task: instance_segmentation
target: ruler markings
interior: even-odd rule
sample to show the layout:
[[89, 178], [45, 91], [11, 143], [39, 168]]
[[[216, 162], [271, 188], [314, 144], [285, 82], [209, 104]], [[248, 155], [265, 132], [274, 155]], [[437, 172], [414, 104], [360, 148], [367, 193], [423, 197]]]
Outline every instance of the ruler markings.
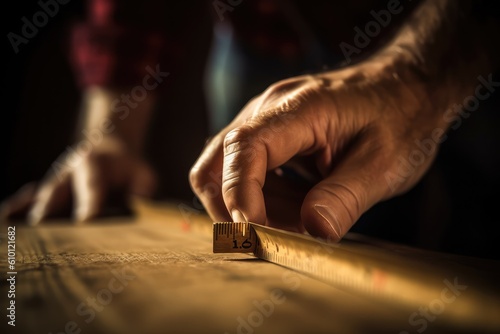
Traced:
[[[300, 272], [330, 284], [372, 297], [382, 297], [384, 300], [412, 306], [423, 305], [439, 296], [444, 287], [443, 280], [447, 278], [452, 279], [460, 273], [452, 269], [447, 270], [441, 266], [433, 266], [425, 261], [419, 261], [379, 247], [363, 245], [363, 247], [356, 241], [343, 240], [340, 244], [327, 243], [305, 235], [276, 229], [251, 223], [226, 222], [222, 223], [214, 223], [214, 253], [252, 253], [259, 258]], [[466, 302], [481, 305], [481, 300], [475, 295], [465, 293], [460, 298], [460, 302]], [[226, 233], [221, 233], [220, 226], [225, 228]], [[230, 227], [234, 231], [230, 234], [226, 232]], [[452, 313], [451, 307], [447, 312]]]

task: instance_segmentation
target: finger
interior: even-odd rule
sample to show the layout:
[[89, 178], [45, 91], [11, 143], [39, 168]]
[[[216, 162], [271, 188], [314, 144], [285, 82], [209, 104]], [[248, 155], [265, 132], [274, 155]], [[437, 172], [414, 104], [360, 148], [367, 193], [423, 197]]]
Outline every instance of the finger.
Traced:
[[223, 148], [223, 140], [227, 131], [222, 132], [213, 138], [207, 145], [200, 157], [190, 171], [190, 183], [193, 190], [200, 200], [213, 221], [230, 221], [231, 218], [226, 208], [223, 200], [221, 188], [222, 182]]
[[330, 175], [311, 189], [305, 197], [301, 210], [301, 217], [305, 228], [311, 235], [320, 237], [333, 241], [339, 241], [364, 212], [376, 203], [386, 197], [388, 193], [388, 188], [383, 176], [387, 166], [388, 159], [381, 154], [374, 141], [366, 141], [354, 147]]
[[0, 209], [0, 218], [2, 221], [12, 219], [24, 218], [33, 204], [36, 192], [36, 184], [33, 182], [27, 184], [22, 187], [13, 195], [3, 203], [1, 204]]
[[231, 221], [231, 217], [228, 212], [222, 194], [222, 184], [223, 152], [223, 147], [224, 139], [227, 133], [244, 122], [246, 118], [247, 111], [253, 111], [260, 102], [260, 98], [252, 98], [234, 120], [228, 126], [222, 130], [208, 142], [199, 158], [190, 170], [189, 178], [192, 189], [201, 202], [213, 221]]
[[33, 205], [28, 215], [28, 223], [33, 226], [38, 224], [43, 220], [51, 216], [61, 215], [66, 212], [67, 212], [70, 205], [71, 193], [71, 189], [69, 181], [69, 174], [62, 174], [59, 179], [55, 174], [45, 180], [36, 193]]
[[79, 166], [79, 170], [72, 174], [72, 182], [75, 198], [74, 217], [77, 222], [82, 222], [87, 221], [97, 216], [103, 212], [105, 208], [107, 191], [106, 181], [99, 161], [90, 161]]
[[222, 189], [224, 202], [234, 221], [250, 221], [261, 224], [266, 224], [266, 210], [262, 188], [265, 182], [266, 172], [286, 162], [296, 154], [311, 149], [314, 144], [314, 135], [312, 127], [304, 126], [304, 120], [292, 113], [270, 113], [268, 117], [260, 119], [257, 123], [250, 123], [236, 128], [227, 134], [224, 141], [223, 180]]

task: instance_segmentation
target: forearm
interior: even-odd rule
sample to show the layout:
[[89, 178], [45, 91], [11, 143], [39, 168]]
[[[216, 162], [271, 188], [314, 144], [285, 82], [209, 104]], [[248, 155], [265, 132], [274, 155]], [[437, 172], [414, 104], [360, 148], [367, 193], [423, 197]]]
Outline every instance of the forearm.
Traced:
[[156, 98], [151, 92], [146, 92], [146, 96], [142, 99], [138, 100], [133, 98], [130, 93], [99, 87], [91, 87], [85, 91], [82, 105], [81, 116], [77, 132], [78, 139], [85, 138], [92, 142], [94, 146], [104, 144], [111, 140], [120, 142], [133, 154], [140, 154], [143, 146], [147, 127], [153, 110]]
[[388, 57], [404, 64], [421, 83], [426, 95], [438, 110], [446, 109], [452, 104], [462, 102], [464, 98], [474, 93], [474, 89], [478, 84], [478, 76], [487, 77], [498, 65], [498, 53], [493, 36], [498, 30], [498, 22], [481, 16], [477, 9], [479, 1], [467, 0], [462, 1], [444, 0], [427, 0], [422, 2], [409, 19], [402, 27], [393, 40], [374, 57]]
[[[413, 131], [415, 137], [424, 135], [429, 136], [434, 129], [446, 130], [453, 125], [458, 117], [469, 117], [462, 109], [469, 102], [475, 103], [471, 109], [476, 110], [480, 101], [485, 99], [499, 83], [492, 81], [492, 73], [498, 66], [499, 55], [493, 36], [498, 30], [498, 20], [488, 19], [487, 15], [480, 16], [476, 9], [477, 1], [427, 0], [420, 4], [392, 39], [369, 58], [364, 61], [338, 71], [322, 73], [317, 77], [325, 80], [326, 86], [337, 91], [343, 87], [346, 96], [354, 90], [359, 89], [359, 93], [369, 96], [372, 103], [370, 108], [377, 108], [382, 111], [391, 106], [396, 106], [404, 118], [412, 120], [413, 128], [404, 131]], [[380, 116], [384, 117], [383, 111]]]

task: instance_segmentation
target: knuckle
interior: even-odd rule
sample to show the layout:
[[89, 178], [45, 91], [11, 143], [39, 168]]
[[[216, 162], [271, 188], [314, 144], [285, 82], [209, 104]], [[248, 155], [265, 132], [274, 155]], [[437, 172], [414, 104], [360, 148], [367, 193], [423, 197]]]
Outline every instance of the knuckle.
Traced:
[[193, 190], [196, 192], [196, 191], [199, 187], [198, 178], [198, 170], [193, 168], [192, 166], [190, 170], [188, 176], [189, 182]]
[[251, 161], [254, 154], [257, 143], [254, 129], [248, 126], [241, 126], [229, 132], [224, 139], [224, 163], [227, 168], [231, 169], [242, 163]]
[[221, 191], [221, 187], [220, 182], [218, 179], [218, 173], [214, 172], [213, 166], [209, 164], [197, 164], [190, 169], [189, 176], [189, 181], [194, 192], [202, 201], [215, 198], [219, 196]]
[[265, 91], [269, 94], [283, 93], [294, 89], [298, 87], [306, 82], [306, 79], [303, 77], [292, 77], [294, 78], [290, 78], [282, 80], [281, 80], [270, 85]]
[[190, 171], [189, 174], [189, 181], [191, 186], [193, 190], [196, 194], [201, 194], [205, 183], [204, 180], [206, 178], [202, 177], [206, 174], [207, 174], [206, 169], [208, 168], [204, 167], [193, 166]]
[[232, 130], [226, 134], [223, 145], [224, 149], [224, 153], [228, 152], [230, 153], [237, 149], [247, 145], [247, 144], [252, 142], [253, 138], [253, 129], [248, 126], [241, 126]]
[[227, 134], [224, 140], [224, 169], [222, 177], [222, 185], [221, 189], [224, 197], [228, 198], [232, 190], [237, 188], [244, 182], [254, 182], [248, 174], [248, 169], [255, 160], [259, 153], [263, 152], [264, 148], [259, 136], [259, 130], [248, 125], [243, 125], [233, 130]]

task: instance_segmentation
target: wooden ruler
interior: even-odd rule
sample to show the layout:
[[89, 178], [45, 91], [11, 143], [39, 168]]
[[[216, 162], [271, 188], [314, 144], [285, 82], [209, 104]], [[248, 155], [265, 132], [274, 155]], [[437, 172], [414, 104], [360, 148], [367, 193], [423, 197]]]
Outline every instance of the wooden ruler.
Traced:
[[[451, 299], [452, 295], [445, 295], [442, 291], [454, 291], [456, 295], [452, 306], [448, 306], [442, 317], [449, 317], [455, 321], [481, 321], [482, 326], [489, 323], [493, 326], [500, 326], [498, 315], [500, 311], [500, 293], [498, 287], [498, 263], [419, 250], [402, 246], [374, 241], [357, 235], [350, 235], [337, 244], [325, 242], [306, 235], [276, 229], [251, 223], [227, 222], [219, 222], [213, 224], [213, 253], [251, 253], [262, 259], [297, 271], [343, 289], [374, 298], [395, 305], [408, 306], [410, 310], [417, 309], [443, 297]], [[482, 270], [486, 275], [480, 275]]]

